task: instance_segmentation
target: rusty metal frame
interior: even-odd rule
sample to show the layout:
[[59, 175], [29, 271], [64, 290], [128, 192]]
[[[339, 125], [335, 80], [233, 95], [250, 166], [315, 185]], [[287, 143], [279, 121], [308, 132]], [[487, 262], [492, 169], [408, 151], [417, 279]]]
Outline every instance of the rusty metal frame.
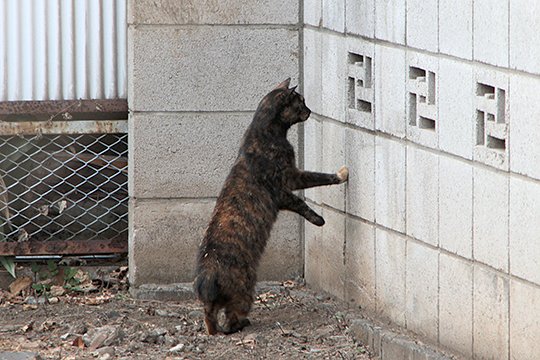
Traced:
[[39, 241], [17, 242], [0, 242], [0, 256], [29, 256], [46, 255], [73, 255], [116, 254], [127, 253], [128, 249], [128, 244], [124, 239], [118, 240], [101, 240], [79, 241], [74, 240], [62, 241]]
[[5, 121], [13, 121], [28, 120], [32, 121], [57, 120], [63, 120], [67, 117], [74, 119], [112, 119], [116, 120], [123, 119], [127, 119], [128, 113], [128, 105], [126, 99], [114, 99], [104, 100], [96, 99], [94, 100], [59, 100], [37, 101], [4, 101], [0, 102], [0, 120]]

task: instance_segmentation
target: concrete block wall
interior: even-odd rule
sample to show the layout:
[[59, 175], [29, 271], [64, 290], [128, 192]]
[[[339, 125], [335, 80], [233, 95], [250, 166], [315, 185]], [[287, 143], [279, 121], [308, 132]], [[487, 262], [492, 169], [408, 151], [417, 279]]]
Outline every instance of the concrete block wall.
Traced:
[[[245, 1], [229, 0], [220, 2], [205, 0], [174, 1], [130, 0], [128, 8], [128, 59], [129, 143], [130, 241], [129, 256], [131, 285], [136, 288], [142, 285], [187, 282], [192, 281], [196, 250], [208, 223], [220, 188], [236, 156], [241, 138], [261, 98], [278, 83], [290, 76], [294, 84], [301, 80], [301, 5], [298, 1], [284, 0]], [[297, 215], [285, 213], [280, 215], [261, 266], [260, 280], [284, 279], [303, 274], [302, 222]], [[299, 146], [298, 132], [292, 132], [290, 141]]]
[[303, 72], [306, 100], [314, 112], [304, 131], [304, 164], [308, 170], [335, 171], [343, 162], [350, 167], [350, 181], [344, 188], [330, 187], [305, 191], [308, 200], [328, 221], [322, 229], [305, 223], [305, 275], [309, 284], [332, 293], [379, 318], [387, 320], [469, 359], [540, 359], [540, 141], [540, 41], [536, 30], [540, 24], [540, 5], [522, 0], [380, 0], [304, 1]]

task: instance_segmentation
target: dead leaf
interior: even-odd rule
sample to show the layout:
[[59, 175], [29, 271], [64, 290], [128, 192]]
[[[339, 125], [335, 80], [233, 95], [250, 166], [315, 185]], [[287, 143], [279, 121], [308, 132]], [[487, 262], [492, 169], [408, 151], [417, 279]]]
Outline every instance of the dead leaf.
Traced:
[[20, 242], [24, 242], [29, 240], [29, 235], [25, 229], [23, 228], [21, 228], [18, 233], [18, 237], [17, 241]]
[[56, 297], [61, 296], [65, 294], [65, 290], [62, 286], [54, 285], [50, 287], [50, 295], [54, 297]]
[[12, 296], [16, 296], [18, 295], [24, 290], [30, 287], [32, 283], [32, 279], [29, 276], [26, 276], [18, 278], [9, 285], [9, 289]]
[[73, 340], [72, 345], [77, 347], [81, 349], [83, 349], [85, 346], [84, 342], [81, 336], [78, 336]]

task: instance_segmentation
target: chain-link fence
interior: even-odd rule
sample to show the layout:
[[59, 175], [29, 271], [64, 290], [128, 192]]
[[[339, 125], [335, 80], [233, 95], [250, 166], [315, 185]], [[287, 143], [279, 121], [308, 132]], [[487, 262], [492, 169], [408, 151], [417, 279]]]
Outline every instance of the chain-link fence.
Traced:
[[127, 165], [127, 133], [44, 135], [39, 134], [25, 136], [13, 135], [0, 137], [0, 241], [59, 240], [127, 239], [128, 220]]

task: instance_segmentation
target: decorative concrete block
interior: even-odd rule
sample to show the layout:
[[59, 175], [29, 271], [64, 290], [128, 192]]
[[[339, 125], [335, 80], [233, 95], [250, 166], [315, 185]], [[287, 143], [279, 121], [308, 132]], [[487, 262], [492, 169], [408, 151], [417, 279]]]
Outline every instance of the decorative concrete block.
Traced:
[[354, 37], [348, 37], [347, 42], [347, 102], [346, 106], [347, 110], [346, 121], [360, 127], [370, 129], [374, 129], [374, 115], [375, 111], [374, 94], [374, 90], [376, 86], [374, 74], [374, 44], [370, 42]]
[[406, 91], [406, 75], [404, 71], [406, 67], [406, 53], [404, 49], [384, 46], [385, 45], [375, 45], [375, 78], [376, 82], [375, 91], [375, 125], [376, 129], [404, 139], [406, 131], [406, 109], [405, 105]]
[[346, 0], [346, 28], [347, 32], [372, 38], [374, 37], [375, 25], [375, 0]]
[[345, 32], [345, 0], [323, 0], [322, 21], [323, 27], [340, 32]]
[[405, 232], [406, 209], [405, 203], [406, 197], [405, 193], [406, 181], [406, 147], [403, 143], [380, 137], [376, 137], [375, 142], [375, 156], [376, 160], [375, 165], [375, 182], [377, 185], [375, 189], [375, 198], [376, 202], [375, 206], [376, 218], [377, 223], [403, 233]]
[[473, 159], [474, 138], [473, 131], [475, 130], [474, 123], [474, 117], [475, 113], [473, 108], [474, 104], [473, 89], [473, 72], [470, 64], [447, 59], [441, 58], [439, 64], [439, 134], [439, 147], [440, 149], [468, 159]]
[[451, 256], [441, 253], [440, 257], [439, 276], [439, 340], [440, 344], [449, 348], [457, 350], [466, 358], [472, 358], [472, 345], [473, 303], [472, 295], [473, 283], [473, 269], [471, 264]]
[[308, 28], [304, 28], [304, 66], [303, 70], [304, 76], [304, 97], [307, 106], [311, 109], [312, 113], [322, 114], [322, 66], [321, 62], [322, 58], [322, 47], [321, 32]]
[[345, 108], [346, 92], [347, 88], [346, 83], [347, 52], [346, 47], [346, 38], [332, 33], [325, 32], [321, 33], [322, 43], [322, 60], [321, 64], [322, 70], [322, 115], [326, 116], [333, 119], [345, 122]]
[[301, 223], [304, 219], [300, 215], [286, 211], [279, 212], [279, 214], [268, 241], [267, 246], [261, 260], [258, 271], [258, 280], [263, 281], [282, 281], [288, 279], [295, 278], [303, 274], [303, 250], [301, 244]]
[[540, 290], [528, 284], [517, 281], [510, 281], [510, 359], [535, 360], [540, 352], [540, 342], [537, 341], [540, 337], [540, 327], [538, 321], [540, 317]]
[[511, 177], [510, 182], [510, 273], [535, 283], [540, 284], [540, 209], [540, 183], [518, 178]]
[[509, 206], [508, 202], [509, 194], [509, 181], [506, 175], [479, 167], [474, 167], [474, 202], [473, 206], [474, 220], [473, 228], [474, 240], [474, 247], [473, 251], [475, 260], [479, 261], [501, 270], [508, 271], [508, 222]]
[[509, 150], [508, 141], [509, 113], [508, 88], [509, 86], [508, 75], [500, 71], [481, 67], [475, 67], [475, 80], [473, 85], [475, 97], [475, 115], [475, 128], [474, 135], [475, 141], [474, 156], [474, 160], [479, 161], [491, 166], [504, 170], [508, 170], [509, 166]]
[[405, 303], [406, 246], [407, 242], [405, 237], [392, 232], [376, 229], [376, 267], [377, 311], [383, 318], [386, 318], [401, 326], [405, 326], [405, 313], [406, 301]]
[[439, 48], [441, 53], [447, 54], [466, 59], [472, 59], [473, 43], [472, 30], [473, 32], [473, 0], [439, 0]]
[[286, 29], [274, 29], [243, 26], [188, 26], [184, 27], [130, 27], [128, 50], [129, 65], [128, 70], [128, 80], [130, 84], [128, 97], [131, 111], [218, 111], [255, 110], [262, 97], [271, 90], [281, 81], [289, 77], [293, 78], [292, 82], [296, 84], [299, 70], [298, 47], [298, 31]]
[[540, 92], [540, 80], [537, 78], [516, 75], [511, 77], [510, 83], [511, 89], [509, 98], [510, 102], [511, 123], [510, 130], [510, 140], [509, 152], [511, 153], [510, 162], [510, 171], [520, 173], [540, 180], [540, 139], [538, 135], [540, 132], [540, 103], [537, 96]]
[[473, 206], [473, 167], [469, 164], [449, 157], [441, 156], [439, 164], [439, 242], [441, 247], [449, 251], [472, 260]]
[[236, 157], [243, 133], [251, 121], [251, 114], [149, 114], [133, 113], [130, 122], [130, 169], [129, 183], [130, 196], [138, 198], [175, 198], [216, 197]]
[[385, 40], [394, 43], [405, 44], [406, 24], [406, 0], [390, 0], [388, 1], [375, 1], [375, 37], [378, 39]]
[[439, 255], [438, 251], [412, 241], [407, 241], [406, 280], [406, 314], [407, 328], [416, 333], [426, 337], [437, 342], [438, 324], [438, 275]]
[[346, 186], [346, 193], [347, 197], [346, 202], [347, 208], [347, 212], [373, 222], [375, 219], [375, 136], [371, 134], [354, 129], [346, 129], [346, 160], [349, 170], [349, 180]]
[[323, 209], [323, 216], [326, 222], [322, 229], [323, 234], [322, 241], [319, 246], [321, 253], [321, 261], [319, 265], [321, 268], [321, 288], [335, 296], [341, 299], [345, 299], [345, 274], [344, 255], [343, 251], [345, 242], [345, 215], [333, 210]]
[[[346, 152], [345, 148], [346, 140], [346, 128], [333, 122], [325, 121], [323, 123], [322, 166], [322, 171], [326, 173], [336, 173], [340, 167], [346, 164]], [[345, 195], [347, 183], [344, 184], [328, 186], [321, 189], [323, 203], [324, 203], [338, 210], [345, 211]]]
[[540, 74], [540, 43], [537, 41], [527, 41], [533, 33], [536, 39], [540, 25], [540, 3], [536, 2], [532, 2], [525, 0], [512, 0], [510, 3], [510, 59], [510, 66], [519, 70], [523, 70], [532, 73]]
[[375, 231], [374, 226], [348, 217], [346, 220], [346, 233], [347, 235], [345, 247], [345, 300], [353, 305], [374, 313], [376, 309], [375, 286]]
[[508, 12], [509, 6], [509, 0], [474, 0], [474, 23], [473, 27], [474, 47], [474, 59], [486, 63], [505, 67], [508, 66], [509, 42], [508, 34], [509, 32], [509, 16]]
[[309, 25], [316, 26], [320, 26], [322, 22], [322, 0], [304, 0], [304, 23]]
[[438, 118], [439, 96], [438, 84], [439, 80], [439, 58], [437, 57], [417, 52], [407, 51], [407, 93], [406, 97], [407, 113], [407, 138], [415, 143], [434, 148], [438, 148], [439, 119]]
[[[321, 275], [323, 270], [321, 266], [322, 256], [321, 246], [323, 243], [323, 227], [316, 226], [305, 220], [304, 225], [304, 274], [306, 282], [311, 286], [319, 288], [321, 287]], [[312, 203], [307, 204], [319, 215], [323, 216], [322, 208]]]
[[[318, 120], [317, 116], [312, 114], [310, 119], [304, 123], [304, 167], [306, 171], [322, 172], [322, 155], [323, 149], [322, 132], [323, 126], [322, 122]], [[322, 199], [322, 195], [323, 187], [312, 187], [314, 188], [304, 189], [305, 197], [317, 203], [321, 203]]]
[[130, 206], [130, 237], [129, 244], [130, 284], [135, 287], [145, 284], [163, 284], [193, 281], [196, 255], [199, 244], [203, 237], [214, 207], [214, 201], [199, 200], [194, 202], [167, 200], [151, 200], [149, 201], [131, 201]]
[[407, 146], [407, 189], [406, 193], [407, 197], [407, 234], [415, 238], [435, 246], [438, 245], [438, 225], [439, 167], [439, 156], [421, 149], [411, 146]]
[[407, 6], [407, 45], [413, 47], [434, 52], [438, 52], [438, 35], [439, 25], [438, 2], [434, 1], [414, 0], [409, 0], [406, 2]]
[[479, 266], [474, 266], [474, 277], [473, 306], [474, 310], [473, 321], [474, 336], [473, 349], [474, 358], [487, 359], [493, 359], [506, 358], [508, 353], [509, 301], [509, 287], [508, 280], [497, 275], [497, 273]]
[[162, 0], [158, 2], [150, 0], [129, 1], [128, 14], [128, 20], [129, 24], [203, 24], [298, 24], [299, 0], [280, 0], [276, 1], [272, 0], [252, 1], [230, 0], [216, 2], [211, 0], [185, 0], [181, 1], [169, 0]]

